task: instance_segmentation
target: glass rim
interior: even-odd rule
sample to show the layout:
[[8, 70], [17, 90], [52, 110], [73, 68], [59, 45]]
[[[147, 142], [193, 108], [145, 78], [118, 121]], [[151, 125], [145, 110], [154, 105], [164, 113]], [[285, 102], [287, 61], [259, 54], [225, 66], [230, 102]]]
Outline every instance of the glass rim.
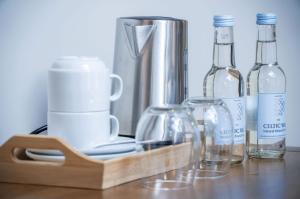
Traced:
[[[156, 179], [154, 180], [148, 180], [144, 182], [143, 181], [143, 186], [146, 188], [154, 190], [171, 191], [186, 189], [192, 186], [193, 183], [192, 182], [188, 182], [181, 180], [170, 180]], [[171, 186], [167, 187], [161, 186], [157, 186], [158, 184], [162, 185], [171, 184], [177, 185], [177, 186]], [[178, 185], [179, 184], [179, 187]]]
[[[229, 170], [222, 169], [218, 170], [208, 169], [197, 169], [194, 178], [195, 181], [199, 180], [203, 180], [210, 179], [210, 180], [219, 179], [226, 177], [228, 174], [229, 176]], [[202, 176], [201, 174], [202, 174], [204, 173], [207, 174]], [[208, 174], [210, 175], [207, 175]]]

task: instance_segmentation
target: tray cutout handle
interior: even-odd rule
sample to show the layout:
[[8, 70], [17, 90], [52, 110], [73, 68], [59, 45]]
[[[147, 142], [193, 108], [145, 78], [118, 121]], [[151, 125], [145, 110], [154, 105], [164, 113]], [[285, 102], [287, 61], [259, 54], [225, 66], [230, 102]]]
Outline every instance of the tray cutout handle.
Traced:
[[[46, 149], [59, 150], [64, 153], [65, 159], [63, 163], [58, 163], [59, 164], [67, 166], [85, 166], [99, 164], [99, 160], [93, 160], [85, 156], [78, 152], [71, 146], [61, 139], [57, 137], [48, 136], [44, 135], [15, 135], [5, 142], [0, 148], [0, 162], [19, 163], [33, 164], [34, 161], [26, 160], [22, 160], [18, 159], [14, 153], [13, 154], [15, 148], [20, 148], [27, 149], [25, 148]], [[48, 162], [35, 161], [40, 163], [47, 164]], [[50, 161], [49, 164], [53, 164], [54, 163]], [[57, 165], [55, 162], [54, 164]]]

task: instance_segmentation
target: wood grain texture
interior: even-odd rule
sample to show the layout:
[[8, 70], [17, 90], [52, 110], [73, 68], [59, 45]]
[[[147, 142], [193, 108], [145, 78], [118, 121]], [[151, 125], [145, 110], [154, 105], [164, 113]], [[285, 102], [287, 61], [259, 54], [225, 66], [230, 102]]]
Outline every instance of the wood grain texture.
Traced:
[[[46, 136], [28, 135], [22, 135], [13, 137], [0, 147], [0, 182], [20, 183], [69, 187], [96, 189], [104, 189], [134, 180], [183, 167], [188, 163], [191, 144], [186, 143], [160, 148], [155, 150], [147, 151], [124, 157], [104, 161], [92, 159], [78, 152], [62, 140], [58, 138]], [[35, 161], [23, 157], [25, 156], [19, 153], [25, 148], [46, 149], [54, 149], [59, 150], [65, 154], [65, 161], [62, 163]]]
[[[102, 177], [103, 165], [97, 161], [89, 159], [75, 150], [63, 141], [57, 138], [42, 136], [31, 136], [15, 136], [10, 139], [0, 147], [0, 182], [13, 182], [29, 184], [44, 184], [56, 186], [95, 188], [102, 187]], [[26, 148], [51, 149], [57, 149], [63, 152], [66, 158], [64, 163], [56, 163], [18, 159], [15, 153], [15, 148], [23, 149]], [[80, 179], [80, 181], [72, 180], [74, 179]], [[98, 176], [94, 174], [98, 172]]]
[[63, 188], [44, 186], [26, 185], [18, 184], [0, 183], [0, 199], [15, 199], [19, 198], [26, 199], [33, 199], [37, 198], [50, 199], [58, 198], [62, 199], [69, 198], [76, 199], [89, 198], [120, 199], [118, 198], [129, 199], [137, 198], [150, 199], [156, 198], [160, 199], [209, 199], [214, 198], [218, 199], [247, 198], [254, 198], [263, 199], [267, 198], [278, 199], [286, 198], [291, 199], [300, 199], [300, 152], [287, 152], [284, 160], [246, 160], [242, 166], [236, 166], [232, 168], [229, 175], [221, 179], [215, 180], [203, 180], [196, 182], [191, 189], [178, 191], [165, 191], [157, 192], [143, 188], [140, 180], [114, 187], [103, 191], [97, 190], [92, 190], [68, 188]]

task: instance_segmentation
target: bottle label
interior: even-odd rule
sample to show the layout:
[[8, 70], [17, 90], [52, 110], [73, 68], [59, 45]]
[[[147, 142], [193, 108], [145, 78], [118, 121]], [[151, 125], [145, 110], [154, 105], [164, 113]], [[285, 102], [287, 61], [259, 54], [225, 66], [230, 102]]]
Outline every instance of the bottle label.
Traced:
[[270, 94], [268, 93], [259, 93], [258, 98], [258, 119], [257, 126], [258, 138], [261, 139], [272, 138], [285, 137], [286, 133], [286, 129], [285, 108], [285, 102], [286, 97], [285, 93]]
[[215, 145], [231, 145], [232, 143], [232, 129], [228, 128], [229, 129], [215, 129]]
[[245, 142], [245, 98], [243, 97], [238, 97], [234, 98], [223, 98], [223, 100], [227, 106], [231, 113], [233, 121], [233, 140], [234, 144], [244, 144]]
[[[217, 124], [216, 126], [214, 125], [210, 126], [209, 123], [206, 125], [204, 125], [206, 129], [206, 133], [210, 134], [211, 130], [213, 130], [214, 134], [214, 141], [216, 145], [231, 145], [233, 142], [233, 130], [231, 121], [231, 119], [229, 123], [228, 113], [223, 111], [223, 107], [222, 109], [221, 107], [216, 107], [208, 110], [205, 114], [206, 114], [205, 118], [210, 118], [208, 119], [213, 121], [211, 122]], [[217, 109], [221, 108], [222, 110]]]

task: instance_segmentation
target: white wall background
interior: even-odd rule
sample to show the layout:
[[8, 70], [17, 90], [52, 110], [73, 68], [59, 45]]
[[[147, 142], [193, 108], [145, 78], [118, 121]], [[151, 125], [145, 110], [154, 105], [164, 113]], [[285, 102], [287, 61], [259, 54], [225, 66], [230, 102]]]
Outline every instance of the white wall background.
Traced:
[[212, 18], [213, 14], [233, 14], [236, 18], [235, 34], [236, 52], [236, 62], [245, 78], [248, 72], [253, 65], [255, 57], [256, 28], [255, 17], [256, 12], [275, 12], [279, 17], [277, 29], [278, 41], [278, 59], [286, 73], [288, 86], [287, 109], [288, 135], [287, 144], [291, 146], [300, 146], [300, 134], [297, 129], [300, 121], [299, 91], [300, 81], [300, 67], [299, 63], [300, 53], [300, 0], [253, 0], [249, 1], [233, 0], [211, 0], [207, 1], [201, 0], [129, 0], [125, 1], [119, 0], [106, 1], [102, 0], [29, 0], [25, 1], [9, 0], [1, 0], [0, 5], [0, 144], [12, 134], [28, 132], [46, 123], [46, 112], [47, 108], [46, 95], [46, 86], [47, 70], [55, 58], [64, 55], [82, 55], [99, 56], [107, 65], [112, 66], [114, 41], [115, 19], [120, 16], [149, 15], [169, 16], [187, 19], [189, 23], [189, 73], [190, 95], [202, 95], [202, 82], [205, 74], [211, 66], [213, 37]]

